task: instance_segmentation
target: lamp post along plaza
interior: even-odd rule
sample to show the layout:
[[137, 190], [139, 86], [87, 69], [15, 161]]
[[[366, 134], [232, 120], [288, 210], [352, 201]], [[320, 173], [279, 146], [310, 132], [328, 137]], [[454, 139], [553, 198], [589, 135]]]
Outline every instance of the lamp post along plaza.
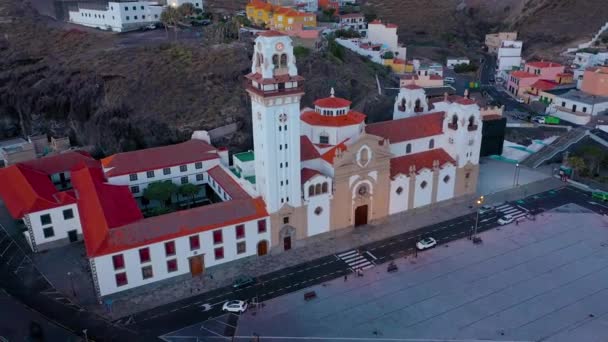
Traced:
[[479, 214], [480, 208], [484, 201], [484, 196], [480, 196], [479, 199], [476, 200], [476, 206], [477, 204], [476, 211], [476, 217], [475, 224], [472, 236], [472, 240], [474, 240], [477, 233], [479, 220]]

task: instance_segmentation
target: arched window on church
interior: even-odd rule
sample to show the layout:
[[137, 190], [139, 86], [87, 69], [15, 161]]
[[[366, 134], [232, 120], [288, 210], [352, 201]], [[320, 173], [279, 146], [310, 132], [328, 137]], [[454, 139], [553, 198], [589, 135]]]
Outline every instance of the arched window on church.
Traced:
[[325, 181], [322, 185], [322, 193], [327, 193], [328, 191], [328, 183], [326, 182]]
[[421, 112], [422, 110], [421, 103], [420, 99], [416, 99], [415, 104], [415, 106], [414, 111], [417, 112]]
[[280, 67], [285, 68], [287, 67], [287, 63], [288, 59], [287, 54], [282, 54], [280, 58]]
[[448, 128], [455, 130], [458, 128], [458, 116], [454, 114], [452, 117], [451, 121], [448, 125]]
[[412, 148], [410, 143], [409, 142], [406, 146], [406, 153], [411, 153], [411, 150]]
[[405, 111], [406, 106], [406, 102], [405, 98], [402, 98], [401, 102], [398, 109], [400, 110], [398, 111]]
[[273, 54], [272, 61], [274, 69], [275, 69], [279, 68], [279, 56], [275, 54], [274, 56]]
[[477, 125], [475, 124], [475, 120], [474, 116], [470, 116], [468, 122], [468, 129], [469, 131], [473, 131], [477, 129]]
[[429, 144], [429, 149], [433, 149], [434, 147], [434, 139], [430, 139]]
[[309, 198], [310, 196], [314, 196], [314, 186], [312, 185], [310, 185], [308, 190], [308, 194]]
[[322, 191], [321, 184], [317, 184], [315, 187], [315, 195], [317, 195], [321, 194], [321, 189]]

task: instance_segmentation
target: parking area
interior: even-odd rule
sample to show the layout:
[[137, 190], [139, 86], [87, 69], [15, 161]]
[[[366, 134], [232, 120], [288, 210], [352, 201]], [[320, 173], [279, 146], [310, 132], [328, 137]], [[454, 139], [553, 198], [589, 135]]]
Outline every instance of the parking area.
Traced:
[[[508, 225], [482, 233], [483, 244], [475, 245], [465, 238], [418, 254], [397, 260], [398, 272], [388, 273], [385, 264], [372, 268], [361, 277], [335, 280], [267, 301], [265, 307], [254, 315], [249, 311], [240, 317], [235, 336], [271, 336], [273, 341], [320, 339], [330, 341], [334, 338], [405, 338], [443, 341], [451, 339], [468, 340], [478, 339], [520, 341], [604, 341], [608, 333], [608, 253], [608, 219], [572, 204], [537, 216], [537, 220]], [[316, 291], [316, 299], [304, 301], [304, 292]]]

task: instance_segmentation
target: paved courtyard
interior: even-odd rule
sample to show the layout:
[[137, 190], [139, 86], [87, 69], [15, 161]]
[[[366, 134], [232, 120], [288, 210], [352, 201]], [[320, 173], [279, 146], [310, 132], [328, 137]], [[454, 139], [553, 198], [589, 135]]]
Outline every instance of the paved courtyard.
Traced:
[[[257, 312], [249, 311], [239, 318], [236, 336], [259, 335], [269, 337], [274, 341], [308, 340], [304, 337], [328, 341], [338, 337], [342, 340], [369, 338], [422, 339], [426, 341], [464, 340], [535, 341], [608, 341], [608, 224], [608, 220], [573, 204], [537, 216], [536, 220], [511, 225], [483, 233], [483, 245], [473, 245], [465, 238], [419, 254], [417, 258], [409, 257], [398, 260], [398, 273], [386, 273], [386, 265], [380, 265], [367, 271], [362, 278], [338, 279], [267, 301], [265, 307]], [[317, 298], [307, 302], [303, 300], [303, 292], [316, 291]]]
[[516, 177], [516, 165], [508, 162], [496, 160], [489, 158], [482, 158], [480, 162], [481, 164], [477, 192], [480, 195], [486, 195], [510, 189], [518, 184], [519, 186], [527, 184], [551, 177], [551, 167], [544, 166], [537, 169], [532, 169], [521, 166], [519, 169], [519, 177]]

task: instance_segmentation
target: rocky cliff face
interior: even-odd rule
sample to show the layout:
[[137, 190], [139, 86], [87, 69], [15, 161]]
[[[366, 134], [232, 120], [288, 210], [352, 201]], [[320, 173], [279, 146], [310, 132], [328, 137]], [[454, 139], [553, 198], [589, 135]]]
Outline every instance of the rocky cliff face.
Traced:
[[[69, 135], [74, 144], [94, 146], [100, 155], [175, 142], [188, 138], [193, 130], [210, 129], [232, 123], [238, 124], [238, 132], [221, 142], [235, 150], [251, 149], [250, 103], [243, 87], [243, 77], [250, 69], [251, 44], [242, 42], [209, 46], [183, 42], [153, 44], [126, 47], [117, 43], [116, 35], [100, 32], [53, 28], [33, 10], [15, 2], [12, 7], [3, 7], [1, 15], [14, 18], [12, 24], [0, 24], [0, 72], [0, 138], [43, 133], [55, 136]], [[315, 98], [328, 96], [330, 86], [335, 86], [338, 95], [350, 98], [359, 109], [372, 110], [368, 113], [375, 119], [388, 115], [377, 111], [387, 107], [373, 104], [393, 101], [377, 94], [375, 74], [379, 72], [382, 83], [389, 86], [394, 83], [386, 77], [386, 70], [374, 66], [353, 54], [346, 53], [345, 63], [322, 53], [313, 53], [298, 59], [299, 72], [306, 78], [306, 95], [302, 105], [310, 105]]]

